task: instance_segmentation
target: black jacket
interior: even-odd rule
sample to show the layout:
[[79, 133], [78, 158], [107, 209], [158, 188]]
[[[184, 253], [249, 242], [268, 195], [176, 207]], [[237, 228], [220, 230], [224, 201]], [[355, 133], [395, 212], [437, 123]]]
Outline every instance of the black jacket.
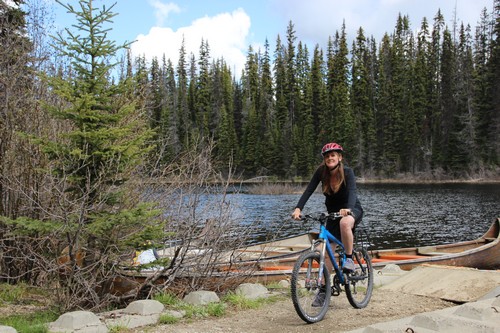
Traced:
[[[356, 182], [354, 173], [352, 169], [348, 167], [344, 167], [345, 183], [343, 183], [337, 193], [327, 194], [325, 192], [325, 203], [328, 213], [337, 212], [341, 209], [348, 208], [352, 211], [359, 214], [363, 211], [359, 200], [357, 196]], [[302, 210], [310, 197], [314, 192], [320, 182], [323, 183], [322, 176], [325, 165], [321, 165], [314, 173], [307, 187], [298, 202], [296, 206]]]

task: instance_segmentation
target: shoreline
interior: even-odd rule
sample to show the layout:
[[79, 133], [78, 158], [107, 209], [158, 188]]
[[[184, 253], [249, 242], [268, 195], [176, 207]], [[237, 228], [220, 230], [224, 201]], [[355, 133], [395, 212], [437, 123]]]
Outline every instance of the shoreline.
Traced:
[[449, 180], [415, 179], [372, 179], [359, 178], [355, 181], [360, 184], [418, 184], [429, 185], [434, 184], [438, 185], [447, 184], [483, 184], [487, 185], [492, 184], [500, 184], [500, 179], [486, 179], [482, 178], [476, 179], [455, 179]]

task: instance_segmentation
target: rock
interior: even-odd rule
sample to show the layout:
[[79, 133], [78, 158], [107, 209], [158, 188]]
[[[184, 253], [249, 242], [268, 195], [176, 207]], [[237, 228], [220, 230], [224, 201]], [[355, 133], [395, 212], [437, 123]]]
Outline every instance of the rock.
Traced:
[[267, 297], [269, 294], [269, 292], [267, 288], [260, 284], [244, 283], [237, 287], [235, 291], [238, 294], [240, 294], [249, 299], [254, 299], [263, 297]]
[[216, 293], [211, 291], [195, 291], [190, 293], [184, 297], [183, 301], [189, 304], [198, 305], [205, 305], [209, 303], [215, 303], [220, 302], [220, 300]]
[[383, 273], [387, 274], [388, 273], [402, 273], [404, 272], [398, 265], [394, 264], [389, 264], [385, 266], [380, 270]]
[[139, 300], [131, 303], [122, 311], [128, 314], [145, 315], [160, 314], [164, 309], [164, 305], [158, 301], [154, 300]]
[[278, 283], [279, 286], [283, 288], [287, 288], [290, 287], [290, 282], [287, 280], [280, 280]]
[[89, 332], [98, 333], [107, 333], [108, 331], [107, 327], [100, 321], [98, 316], [91, 312], [85, 311], [76, 311], [72, 312], [69, 312], [62, 315], [54, 322], [49, 324], [49, 332], [70, 332], [91, 333]]
[[183, 311], [167, 310], [163, 313], [169, 315], [172, 317], [177, 318], [182, 318], [187, 314], [185, 313], [187, 312]]
[[17, 333], [17, 330], [14, 328], [13, 327], [0, 325], [0, 333]]

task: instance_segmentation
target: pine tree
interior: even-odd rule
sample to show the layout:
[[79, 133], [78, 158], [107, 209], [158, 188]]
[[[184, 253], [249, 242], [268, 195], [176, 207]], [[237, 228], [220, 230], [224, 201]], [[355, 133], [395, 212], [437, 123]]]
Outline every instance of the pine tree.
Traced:
[[393, 117], [394, 110], [397, 107], [393, 97], [394, 86], [392, 68], [392, 63], [393, 51], [389, 35], [385, 33], [379, 51], [378, 101], [376, 116], [377, 130], [377, 154], [379, 157], [376, 168], [379, 172], [388, 176], [393, 176], [398, 170], [397, 160], [398, 156], [395, 148], [393, 145], [394, 135], [392, 132], [394, 126]]
[[231, 79], [231, 72], [224, 63], [220, 60], [217, 64], [215, 72], [214, 94], [214, 109], [218, 110], [220, 120], [216, 130], [216, 142], [217, 140], [216, 154], [218, 159], [221, 163], [224, 171], [232, 162], [233, 164], [238, 153], [237, 140], [234, 124], [233, 87]]
[[366, 172], [371, 173], [373, 168], [373, 164], [375, 157], [375, 126], [373, 97], [374, 93], [373, 87], [369, 82], [374, 82], [375, 78], [371, 76], [369, 68], [373, 66], [371, 58], [368, 51], [368, 43], [364, 35], [364, 30], [360, 28], [355, 42], [352, 48], [352, 59], [351, 76], [353, 81], [351, 87], [351, 105], [356, 127], [355, 143], [352, 148], [351, 157], [351, 163], [357, 166], [359, 175], [364, 175]]
[[434, 19], [431, 39], [430, 54], [429, 69], [432, 77], [431, 84], [429, 88], [430, 110], [431, 146], [431, 154], [432, 158], [431, 169], [438, 169], [442, 167], [443, 153], [440, 144], [442, 142], [441, 119], [441, 111], [439, 107], [441, 104], [441, 86], [440, 84], [442, 52], [442, 33], [444, 25], [444, 18], [439, 9]]
[[475, 101], [478, 116], [476, 129], [478, 149], [485, 167], [488, 168], [494, 165], [498, 165], [500, 145], [498, 142], [500, 122], [498, 114], [499, 105], [498, 88], [498, 83], [500, 75], [499, 64], [500, 53], [499, 49], [500, 19], [500, 5], [498, 0], [494, 1], [495, 6], [493, 16], [488, 15], [486, 8], [482, 11], [480, 22], [476, 28], [475, 45], [475, 49], [476, 85], [476, 96]]
[[491, 120], [488, 133], [488, 138], [490, 143], [490, 147], [487, 162], [493, 166], [498, 166], [500, 159], [500, 85], [498, 84], [500, 80], [500, 0], [494, 0], [494, 11], [492, 21], [494, 24], [494, 29], [492, 34], [491, 55], [488, 65], [488, 75], [487, 79], [488, 83], [488, 95], [491, 101]]
[[188, 122], [190, 126], [186, 128], [189, 132], [185, 134], [184, 149], [186, 150], [190, 150], [192, 145], [193, 145], [197, 142], [200, 135], [200, 131], [199, 127], [198, 122], [199, 115], [197, 114], [198, 98], [198, 68], [197, 68], [195, 56], [191, 53], [189, 64], [188, 77], [187, 102], [188, 119], [190, 119], [185, 123], [188, 124]]
[[431, 76], [429, 50], [430, 46], [429, 44], [430, 38], [427, 19], [425, 17], [422, 21], [419, 33], [417, 37], [416, 53], [413, 68], [412, 93], [412, 108], [414, 111], [415, 117], [414, 138], [413, 161], [410, 161], [410, 171], [415, 172], [421, 171], [430, 172], [431, 164], [431, 130], [430, 126], [432, 106], [430, 104], [430, 89], [433, 77]]
[[179, 121], [177, 125], [181, 146], [188, 146], [190, 129], [192, 125], [188, 103], [188, 85], [187, 62], [186, 57], [185, 42], [183, 38], [179, 52], [179, 58], [177, 68], [177, 85], [178, 89], [177, 104], [177, 108], [176, 112], [178, 116]]
[[330, 102], [327, 119], [331, 121], [324, 122], [325, 130], [330, 136], [328, 142], [333, 141], [339, 142], [350, 154], [350, 148], [354, 147], [355, 126], [349, 99], [350, 73], [349, 51], [347, 45], [347, 38], [345, 30], [345, 22], [342, 26], [341, 32], [336, 34], [333, 44], [333, 49], [330, 49], [328, 55], [328, 79], [327, 83]]
[[167, 163], [173, 159], [181, 150], [181, 143], [179, 133], [178, 95], [177, 86], [175, 79], [175, 71], [172, 63], [169, 58], [168, 62], [163, 56], [162, 72], [162, 79], [161, 81], [165, 91], [161, 103], [161, 121], [160, 125], [161, 133], [161, 154], [159, 154], [158, 159], [163, 163]]
[[262, 167], [269, 173], [275, 163], [274, 156], [275, 147], [272, 138], [272, 132], [273, 116], [275, 108], [274, 99], [273, 81], [272, 77], [271, 64], [269, 52], [269, 44], [266, 38], [264, 46], [264, 53], [260, 58], [259, 65], [260, 63], [259, 70], [260, 74], [259, 81], [259, 96], [260, 100], [259, 105], [260, 110], [259, 113], [261, 117], [260, 121], [261, 123], [261, 131], [263, 140], [266, 144], [261, 147], [262, 159]]
[[[294, 129], [297, 125], [299, 109], [299, 93], [297, 83], [297, 69], [296, 40], [294, 24], [290, 21], [287, 27], [287, 43], [285, 55], [285, 83], [284, 90], [287, 112], [287, 119], [284, 127], [282, 131], [283, 139], [283, 144], [282, 148], [284, 152], [292, 152], [297, 153], [297, 151], [294, 147]], [[298, 160], [298, 156], [294, 155], [291, 160], [291, 163], [287, 163], [285, 166], [285, 175], [290, 176], [296, 174]]]
[[280, 37], [278, 36], [276, 44], [274, 63], [275, 97], [275, 103], [276, 107], [273, 130], [273, 150], [272, 154], [274, 158], [273, 165], [273, 173], [277, 175], [283, 175], [288, 172], [290, 163], [285, 164], [290, 148], [290, 143], [287, 139], [287, 135], [290, 135], [290, 133], [287, 101], [288, 97], [287, 93], [286, 54], [284, 46], [282, 45]]
[[457, 112], [456, 99], [456, 91], [455, 84], [458, 77], [455, 77], [456, 71], [456, 66], [455, 51], [450, 31], [446, 28], [443, 35], [441, 66], [441, 80], [440, 84], [441, 88], [440, 108], [441, 112], [440, 125], [440, 135], [441, 141], [437, 143], [441, 146], [442, 162], [444, 169], [450, 172], [458, 166], [453, 164], [451, 155], [453, 154], [452, 148], [450, 145], [450, 141], [453, 134], [453, 127], [455, 123], [455, 116]]
[[328, 142], [328, 137], [323, 136], [321, 130], [323, 126], [322, 121], [322, 112], [327, 108], [325, 76], [325, 65], [322, 51], [317, 44], [314, 49], [311, 67], [311, 112], [313, 125], [313, 129], [316, 134], [315, 145], [316, 150], [319, 151], [322, 142]]
[[[116, 84], [111, 82], [116, 54], [128, 45], [118, 45], [108, 39], [106, 26], [115, 15], [112, 11], [113, 6], [98, 10], [94, 8], [92, 0], [81, 0], [78, 9], [70, 5], [62, 5], [77, 18], [76, 33], [66, 29], [67, 36], [59, 33], [55, 39], [57, 50], [71, 61], [72, 73], [64, 77], [56, 76], [47, 78], [53, 92], [61, 99], [61, 103], [46, 105], [50, 112], [68, 127], [53, 140], [49, 138], [34, 138], [46, 154], [51, 164], [49, 171], [52, 178], [54, 201], [53, 207], [45, 207], [50, 214], [45, 214], [38, 220], [22, 217], [9, 221], [19, 233], [39, 238], [45, 236], [49, 238], [54, 248], [49, 247], [46, 256], [59, 256], [62, 248], [66, 247], [68, 264], [63, 268], [66, 274], [57, 274], [60, 270], [54, 269], [55, 279], [60, 279], [62, 296], [69, 296], [61, 306], [65, 309], [83, 306], [97, 306], [103, 304], [107, 296], [109, 279], [116, 274], [116, 266], [131, 249], [147, 240], [155, 241], [157, 236], [161, 235], [161, 223], [152, 219], [156, 212], [133, 200], [132, 192], [125, 193], [125, 185], [131, 174], [141, 162], [148, 151], [145, 141], [151, 138], [152, 132], [145, 129], [145, 122], [138, 117], [129, 81], [123, 81]], [[82, 261], [77, 259], [83, 255]]]
[[294, 132], [293, 136], [294, 144], [294, 154], [293, 159], [296, 166], [295, 174], [302, 176], [309, 176], [313, 170], [314, 157], [317, 156], [315, 137], [312, 112], [312, 93], [311, 70], [309, 62], [309, 53], [306, 46], [299, 42], [297, 49], [297, 63], [296, 67], [297, 75], [296, 110], [296, 122], [294, 126]]
[[245, 125], [243, 128], [243, 136], [242, 159], [243, 163], [242, 167], [252, 175], [257, 173], [258, 166], [262, 165], [261, 139], [262, 131], [261, 122], [262, 116], [258, 107], [259, 101], [259, 70], [258, 55], [254, 52], [253, 47], [250, 46], [248, 51], [244, 74], [242, 78], [243, 105], [243, 114], [245, 117]]
[[210, 81], [210, 48], [207, 41], [202, 40], [200, 48], [200, 56], [198, 63], [199, 74], [197, 78], [196, 88], [195, 92], [196, 96], [195, 113], [195, 122], [198, 130], [201, 137], [209, 138], [211, 136], [210, 115], [212, 111], [211, 108], [211, 99], [210, 92], [211, 88]]
[[453, 169], [458, 175], [462, 176], [478, 167], [476, 162], [480, 159], [476, 145], [475, 138], [475, 126], [477, 117], [473, 102], [473, 77], [474, 73], [472, 53], [472, 44], [470, 32], [470, 27], [465, 28], [462, 23], [460, 28], [459, 37], [459, 41], [456, 50], [456, 68], [454, 81], [456, 88], [456, 112], [453, 116], [453, 126], [450, 135], [450, 162]]

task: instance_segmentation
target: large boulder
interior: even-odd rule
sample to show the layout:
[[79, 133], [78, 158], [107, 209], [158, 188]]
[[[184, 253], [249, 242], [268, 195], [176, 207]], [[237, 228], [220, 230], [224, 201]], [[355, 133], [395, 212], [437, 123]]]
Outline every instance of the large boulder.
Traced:
[[190, 293], [184, 297], [183, 301], [189, 304], [196, 305], [205, 305], [209, 303], [215, 303], [220, 302], [220, 300], [216, 293], [212, 291], [205, 291], [201, 290], [203, 291], [195, 291]]
[[164, 305], [158, 301], [154, 300], [140, 300], [130, 303], [123, 311], [124, 313], [138, 315], [149, 315], [162, 313], [164, 309]]
[[49, 324], [49, 332], [67, 332], [90, 333], [107, 333], [108, 331], [107, 327], [101, 322], [98, 316], [91, 312], [85, 311], [76, 311], [72, 312], [69, 312], [62, 315], [54, 322]]
[[246, 298], [250, 299], [254, 299], [261, 298], [269, 296], [269, 292], [268, 289], [261, 284], [243, 283], [236, 288], [235, 293], [240, 294]]

